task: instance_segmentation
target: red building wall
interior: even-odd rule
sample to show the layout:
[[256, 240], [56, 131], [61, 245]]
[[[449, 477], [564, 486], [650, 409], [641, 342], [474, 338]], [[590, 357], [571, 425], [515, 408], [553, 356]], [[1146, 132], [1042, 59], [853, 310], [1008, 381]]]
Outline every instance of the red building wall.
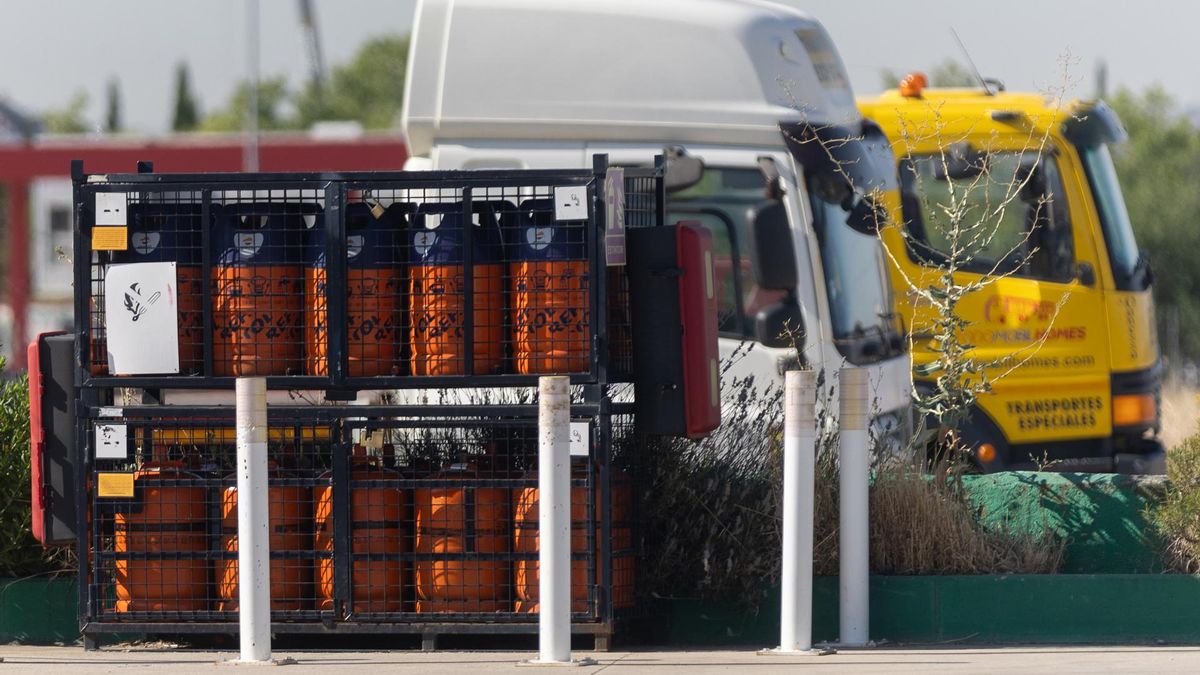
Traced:
[[[139, 160], [153, 161], [155, 173], [180, 172], [239, 172], [243, 165], [243, 147], [239, 136], [181, 136], [154, 140], [99, 139], [53, 140], [13, 146], [0, 146], [0, 181], [6, 185], [8, 196], [8, 275], [3, 281], [13, 316], [11, 368], [25, 368], [26, 325], [30, 291], [29, 248], [29, 211], [28, 194], [31, 181], [44, 177], [70, 177], [70, 161], [81, 158], [88, 173], [133, 173]], [[320, 140], [298, 135], [265, 135], [259, 141], [259, 166], [263, 172], [362, 171], [402, 169], [408, 151], [400, 136], [368, 136], [344, 140]]]

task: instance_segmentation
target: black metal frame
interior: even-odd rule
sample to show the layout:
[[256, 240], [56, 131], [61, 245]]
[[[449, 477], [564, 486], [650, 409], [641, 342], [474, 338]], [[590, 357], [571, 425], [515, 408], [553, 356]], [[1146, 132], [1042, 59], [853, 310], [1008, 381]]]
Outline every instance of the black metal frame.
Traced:
[[[588, 197], [587, 243], [590, 370], [570, 374], [574, 392], [571, 418], [591, 421], [591, 456], [586, 478], [572, 481], [588, 491], [588, 551], [582, 554], [588, 561], [588, 579], [599, 577], [587, 612], [573, 614], [573, 633], [595, 635], [597, 648], [606, 648], [617, 618], [613, 603], [612, 542], [613, 416], [631, 414], [632, 402], [612, 400], [610, 384], [631, 381], [631, 362], [612, 358], [611, 303], [628, 303], [627, 293], [609, 298], [610, 277], [604, 258], [604, 175], [608, 168], [605, 156], [597, 156], [592, 170], [237, 174], [156, 174], [139, 162], [139, 174], [85, 175], [81, 162], [74, 162], [76, 370], [78, 460], [74, 481], [84, 498], [77, 501], [78, 552], [80, 573], [78, 609], [86, 646], [95, 647], [97, 634], [119, 632], [186, 633], [236, 633], [236, 614], [204, 612], [189, 617], [134, 613], [116, 614], [101, 607], [97, 587], [111, 553], [99, 555], [101, 533], [91, 526], [98, 516], [92, 425], [108, 421], [147, 425], [168, 416], [174, 425], [192, 420], [233, 420], [231, 405], [157, 405], [162, 390], [232, 390], [236, 378], [214, 376], [212, 261], [209, 243], [213, 192], [225, 190], [305, 189], [322, 191], [326, 227], [328, 376], [295, 375], [267, 376], [267, 387], [276, 390], [324, 390], [331, 404], [271, 407], [271, 426], [281, 421], [330, 427], [334, 516], [334, 597], [344, 603], [350, 591], [349, 437], [353, 428], [452, 423], [456, 420], [503, 420], [511, 424], [536, 424], [536, 405], [352, 405], [336, 403], [364, 390], [535, 387], [539, 376], [521, 374], [351, 377], [348, 373], [346, 312], [347, 272], [345, 261], [347, 191], [361, 189], [458, 189], [469, 218], [474, 189], [530, 185], [587, 187]], [[203, 374], [188, 376], [97, 376], [91, 370], [92, 311], [89, 307], [93, 266], [90, 204], [97, 192], [188, 192], [200, 195], [203, 336]], [[273, 612], [275, 633], [393, 633], [422, 635], [424, 648], [433, 649], [437, 635], [476, 633], [535, 633], [537, 614], [500, 613], [435, 615], [405, 612], [342, 618], [339, 611]], [[626, 169], [626, 227], [662, 225], [666, 217], [662, 162], [653, 169]], [[471, 227], [465, 227], [464, 262], [466, 363], [473, 363], [472, 261]], [[116, 388], [142, 389], [149, 405], [114, 406]], [[518, 488], [536, 485], [528, 478], [509, 478], [496, 481], [496, 487]], [[402, 489], [434, 485], [428, 478], [401, 479]], [[403, 559], [415, 562], [421, 554], [408, 552]], [[529, 558], [528, 554], [509, 553], [509, 559]], [[298, 480], [312, 488], [314, 476]], [[213, 560], [212, 552], [196, 555]]]

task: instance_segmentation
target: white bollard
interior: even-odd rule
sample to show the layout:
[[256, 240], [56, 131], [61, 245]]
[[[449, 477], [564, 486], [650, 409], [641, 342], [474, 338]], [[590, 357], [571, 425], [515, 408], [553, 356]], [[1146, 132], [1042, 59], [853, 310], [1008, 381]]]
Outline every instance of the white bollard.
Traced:
[[844, 646], [867, 646], [869, 639], [869, 444], [868, 423], [869, 401], [868, 370], [861, 368], [842, 368], [839, 374], [840, 415], [839, 420], [839, 487], [840, 495], [839, 550], [840, 644]]
[[565, 376], [546, 376], [539, 379], [539, 461], [538, 476], [539, 498], [539, 655], [537, 663], [571, 663], [570, 592], [570, 407], [569, 378]]
[[268, 488], [266, 380], [261, 377], [241, 377], [236, 380], [236, 442], [237, 477], [240, 662], [267, 662], [271, 660], [269, 517]]
[[815, 422], [816, 372], [811, 371], [788, 371], [785, 376], [783, 469], [783, 507], [780, 652], [806, 652], [812, 649], [813, 534], [814, 524], [815, 458], [816, 427]]

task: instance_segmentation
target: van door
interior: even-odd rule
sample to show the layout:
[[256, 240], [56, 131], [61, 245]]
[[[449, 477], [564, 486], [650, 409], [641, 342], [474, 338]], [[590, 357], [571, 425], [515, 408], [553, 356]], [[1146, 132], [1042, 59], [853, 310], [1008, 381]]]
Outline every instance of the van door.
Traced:
[[[940, 154], [914, 155], [901, 160], [900, 168], [904, 218], [909, 235], [904, 265], [915, 263], [915, 285], [931, 284], [952, 256], [969, 257], [955, 277], [957, 285], [990, 280], [985, 287], [961, 300], [957, 314], [968, 322], [959, 335], [965, 344], [973, 345], [975, 358], [992, 365], [993, 395], [978, 398], [978, 404], [1010, 444], [1105, 437], [1111, 432], [1107, 340], [1103, 325], [1104, 306], [1094, 273], [1098, 268], [1095, 246], [1084, 222], [1072, 223], [1082, 201], [1074, 181], [1064, 181], [1063, 174], [1071, 175], [1070, 159], [1048, 149], [1038, 153], [1020, 139], [1008, 146], [993, 139], [975, 139], [979, 147], [992, 147], [958, 169]], [[930, 350], [934, 329], [932, 311], [916, 302], [912, 328], [919, 363], [937, 357]], [[963, 205], [965, 215], [956, 225], [943, 208], [954, 200]]]
[[[795, 350], [788, 340], [775, 340], [773, 346], [764, 345], [755, 333], [755, 317], [760, 310], [783, 298], [785, 292], [761, 289], [756, 286], [747, 254], [746, 212], [764, 199], [765, 182], [757, 163], [758, 157], [775, 153], [765, 148], [760, 152], [745, 149], [735, 150], [688, 146], [687, 153], [705, 161], [705, 172], [698, 184], [667, 196], [667, 223], [689, 220], [698, 222], [712, 232], [715, 257], [714, 266], [718, 282], [719, 345], [724, 381], [723, 385], [727, 390], [736, 379], [750, 377], [761, 392], [768, 383], [779, 393], [783, 372], [797, 363]], [[662, 146], [634, 148], [595, 144], [589, 146], [587, 154], [608, 153], [611, 165], [649, 165]], [[797, 334], [798, 344], [813, 362], [820, 363], [820, 349], [817, 338], [821, 333], [816, 313], [804, 312], [805, 331]], [[806, 263], [798, 268], [801, 280], [809, 277], [812, 269]], [[786, 200], [790, 218], [795, 222], [792, 200]], [[804, 307], [807, 298], [798, 295], [797, 301]], [[808, 250], [801, 248], [802, 259], [807, 259]], [[779, 160], [782, 165], [787, 158], [780, 156]]]

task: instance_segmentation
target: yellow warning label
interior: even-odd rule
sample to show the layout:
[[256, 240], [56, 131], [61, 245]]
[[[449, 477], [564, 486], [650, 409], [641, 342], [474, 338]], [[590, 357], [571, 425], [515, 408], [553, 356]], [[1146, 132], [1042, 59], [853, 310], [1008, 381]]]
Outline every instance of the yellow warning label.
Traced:
[[97, 497], [119, 497], [132, 498], [134, 494], [134, 473], [104, 473], [97, 473]]
[[94, 227], [92, 230], [92, 250], [98, 250], [123, 251], [128, 249], [128, 238], [127, 227], [121, 226], [119, 227]]

